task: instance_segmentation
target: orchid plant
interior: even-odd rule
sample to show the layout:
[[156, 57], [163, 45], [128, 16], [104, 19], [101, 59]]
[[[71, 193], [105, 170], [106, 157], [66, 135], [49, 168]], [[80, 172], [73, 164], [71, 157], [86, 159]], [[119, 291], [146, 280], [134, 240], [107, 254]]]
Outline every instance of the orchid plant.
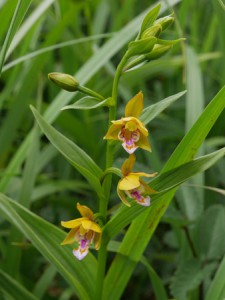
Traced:
[[[51, 143], [76, 169], [84, 177], [97, 196], [98, 202], [98, 209], [95, 213], [80, 199], [76, 206], [82, 217], [71, 220], [61, 220], [61, 226], [69, 230], [66, 236], [62, 231], [56, 236], [61, 238], [62, 257], [72, 256], [72, 266], [70, 258], [65, 260], [67, 267], [61, 269], [66, 278], [75, 289], [80, 299], [98, 300], [102, 299], [119, 299], [134, 267], [137, 262], [142, 260], [142, 254], [152, 235], [159, 221], [169, 204], [177, 187], [186, 180], [197, 173], [206, 169], [222, 156], [222, 152], [217, 152], [209, 157], [203, 157], [196, 161], [192, 160], [212, 124], [208, 128], [202, 135], [191, 142], [188, 136], [188, 140], [192, 146], [193, 152], [187, 152], [186, 142], [182, 144], [158, 175], [158, 172], [144, 172], [151, 169], [150, 165], [145, 166], [145, 171], [138, 163], [138, 155], [144, 151], [150, 156], [154, 150], [149, 141], [149, 134], [152, 138], [150, 121], [172, 102], [169, 98], [154, 106], [144, 107], [144, 95], [138, 88], [132, 98], [126, 100], [125, 112], [121, 118], [118, 117], [120, 109], [119, 86], [121, 76], [134, 68], [140, 68], [151, 61], [159, 59], [183, 39], [171, 40], [164, 40], [159, 37], [175, 19], [172, 15], [158, 18], [162, 4], [158, 4], [147, 13], [141, 24], [139, 32], [135, 39], [128, 44], [126, 51], [118, 65], [112, 83], [112, 94], [106, 97], [82, 84], [75, 78], [69, 74], [53, 72], [47, 76], [56, 86], [67, 92], [74, 93], [79, 92], [86, 95], [73, 104], [62, 106], [60, 110], [75, 109], [95, 109], [101, 107], [106, 108], [108, 113], [108, 128], [102, 138], [106, 148], [104, 169], [97, 164], [84, 150], [60, 133], [45, 120], [33, 106], [31, 108], [38, 124]], [[113, 240], [128, 224], [130, 226], [122, 241]], [[108, 251], [113, 251], [117, 253], [108, 270]], [[202, 128], [205, 118], [200, 120], [192, 131], [199, 133]], [[117, 192], [117, 202], [115, 206], [111, 206], [111, 192]], [[118, 282], [118, 289], [117, 298], [114, 298], [114, 293], [110, 294]], [[122, 152], [123, 160], [119, 168], [116, 162]], [[111, 179], [115, 174], [117, 182], [116, 186]], [[45, 250], [50, 259], [54, 260], [50, 254], [46, 246]], [[179, 160], [181, 151], [185, 154], [183, 160]], [[182, 96], [185, 92], [174, 96], [175, 100]], [[76, 246], [71, 249], [71, 244]]]

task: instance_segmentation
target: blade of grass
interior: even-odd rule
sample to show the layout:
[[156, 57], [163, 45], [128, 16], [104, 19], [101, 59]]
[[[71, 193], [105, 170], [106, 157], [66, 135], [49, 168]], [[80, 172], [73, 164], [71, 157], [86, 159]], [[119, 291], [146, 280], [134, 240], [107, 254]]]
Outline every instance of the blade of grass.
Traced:
[[16, 280], [11, 277], [6, 273], [1, 270], [0, 271], [0, 284], [1, 288], [4, 291], [14, 299], [21, 300], [37, 300], [39, 299], [27, 290]]
[[0, 57], [0, 76], [1, 74], [2, 69], [5, 59], [7, 59], [7, 52], [11, 42], [16, 32], [26, 13], [30, 5], [31, 1], [32, 0], [19, 0], [16, 7], [8, 30], [7, 33], [3, 46], [1, 50]]

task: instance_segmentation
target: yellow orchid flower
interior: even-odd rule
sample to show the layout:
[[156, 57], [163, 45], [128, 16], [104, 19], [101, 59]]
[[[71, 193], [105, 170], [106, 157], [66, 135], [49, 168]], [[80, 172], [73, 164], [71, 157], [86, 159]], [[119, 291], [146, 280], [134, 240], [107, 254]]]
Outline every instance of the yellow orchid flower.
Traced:
[[127, 198], [130, 198], [134, 200], [140, 205], [145, 206], [149, 206], [150, 204], [150, 195], [156, 193], [156, 191], [150, 187], [149, 188], [148, 184], [143, 181], [140, 177], [153, 177], [158, 174], [156, 173], [149, 174], [142, 172], [132, 172], [133, 167], [136, 160], [136, 158], [134, 154], [133, 154], [129, 156], [129, 157], [124, 163], [122, 166], [121, 170], [124, 176], [119, 182], [117, 188], [117, 192], [120, 198], [123, 202], [125, 205], [130, 206], [130, 204], [127, 200]]
[[61, 224], [63, 227], [71, 229], [67, 236], [61, 244], [62, 245], [71, 244], [77, 242], [79, 243], [79, 246], [73, 250], [74, 256], [79, 260], [81, 260], [88, 254], [89, 246], [94, 241], [96, 251], [100, 248], [102, 231], [101, 227], [96, 223], [94, 221], [94, 215], [92, 211], [86, 206], [81, 205], [77, 202], [77, 208], [80, 213], [82, 217], [77, 219], [71, 220], [66, 222], [62, 221]]
[[112, 121], [113, 124], [110, 127], [107, 133], [103, 139], [109, 139], [118, 140], [122, 141], [122, 145], [125, 150], [130, 154], [134, 153], [137, 148], [139, 147], [146, 150], [151, 151], [151, 148], [147, 138], [148, 134], [148, 131], [145, 126], [138, 118], [141, 114], [143, 109], [143, 94], [144, 93], [140, 92], [132, 98], [127, 104], [125, 110], [125, 117], [120, 119], [121, 120]]

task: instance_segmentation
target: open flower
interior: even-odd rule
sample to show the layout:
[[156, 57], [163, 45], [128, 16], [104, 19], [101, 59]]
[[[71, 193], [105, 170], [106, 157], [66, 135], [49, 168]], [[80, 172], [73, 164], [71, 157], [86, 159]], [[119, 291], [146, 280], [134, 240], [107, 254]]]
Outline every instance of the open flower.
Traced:
[[124, 176], [119, 182], [117, 188], [117, 192], [120, 198], [123, 202], [125, 205], [130, 206], [130, 204], [127, 200], [127, 198], [130, 198], [134, 200], [140, 205], [145, 206], [149, 206], [150, 204], [150, 195], [156, 193], [156, 191], [150, 187], [149, 188], [148, 184], [143, 181], [140, 177], [154, 177], [157, 173], [148, 174], [143, 172], [132, 172], [133, 167], [136, 160], [136, 158], [134, 154], [133, 154], [129, 156], [129, 157], [124, 163], [122, 166], [121, 170]]
[[81, 205], [77, 202], [77, 208], [83, 218], [76, 219], [65, 222], [62, 221], [61, 224], [63, 227], [71, 229], [67, 236], [61, 244], [62, 245], [70, 244], [78, 242], [79, 246], [73, 250], [74, 256], [79, 260], [81, 260], [87, 255], [90, 243], [95, 243], [95, 248], [97, 251], [100, 247], [102, 230], [98, 224], [94, 222], [94, 215], [92, 211], [86, 206]]
[[118, 140], [122, 141], [122, 145], [126, 151], [130, 154], [134, 153], [135, 150], [139, 147], [146, 150], [151, 151], [151, 148], [147, 138], [148, 134], [148, 131], [145, 126], [138, 118], [142, 112], [143, 108], [143, 96], [142, 92], [140, 92], [132, 98], [127, 104], [125, 110], [125, 117], [120, 119], [121, 120], [112, 121], [113, 124], [110, 127], [107, 133], [103, 139], [109, 139]]

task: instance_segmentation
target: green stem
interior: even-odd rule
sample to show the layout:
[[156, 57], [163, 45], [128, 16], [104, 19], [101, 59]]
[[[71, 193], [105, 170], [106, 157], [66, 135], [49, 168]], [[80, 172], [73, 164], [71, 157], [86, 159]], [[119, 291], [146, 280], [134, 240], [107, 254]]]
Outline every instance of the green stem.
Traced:
[[[102, 242], [101, 247], [98, 254], [98, 268], [97, 272], [96, 291], [95, 299], [98, 300], [102, 299], [103, 285], [104, 281], [105, 271], [107, 256], [107, 244], [104, 237], [104, 233], [103, 231]], [[111, 126], [111, 121], [116, 119], [118, 88], [119, 81], [122, 71], [123, 67], [127, 60], [127, 56], [125, 54], [117, 68], [113, 83], [112, 93], [113, 105], [109, 109], [109, 126]], [[105, 220], [107, 216], [107, 210], [109, 199], [111, 187], [112, 180], [112, 176], [111, 174], [104, 178], [103, 184], [104, 198], [100, 199], [99, 208], [99, 213]], [[107, 142], [106, 159], [106, 169], [111, 168], [113, 164], [114, 156], [114, 145], [112, 141], [108, 140]]]
[[91, 96], [94, 97], [98, 98], [100, 100], [104, 100], [105, 98], [103, 96], [96, 92], [84, 86], [79, 85], [78, 88], [79, 91], [83, 93]]

